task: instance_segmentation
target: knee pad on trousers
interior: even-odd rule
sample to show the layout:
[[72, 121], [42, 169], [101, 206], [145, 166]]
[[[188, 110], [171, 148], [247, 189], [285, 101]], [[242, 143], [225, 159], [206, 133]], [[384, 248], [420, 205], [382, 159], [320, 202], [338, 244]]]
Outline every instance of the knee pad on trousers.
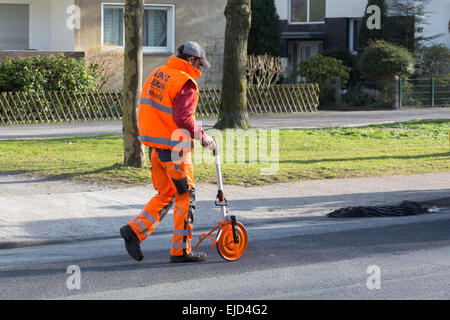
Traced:
[[185, 177], [180, 180], [175, 180], [177, 179], [172, 178], [172, 180], [177, 190], [177, 191], [180, 195], [185, 193], [189, 191], [189, 187], [188, 182], [186, 177]]

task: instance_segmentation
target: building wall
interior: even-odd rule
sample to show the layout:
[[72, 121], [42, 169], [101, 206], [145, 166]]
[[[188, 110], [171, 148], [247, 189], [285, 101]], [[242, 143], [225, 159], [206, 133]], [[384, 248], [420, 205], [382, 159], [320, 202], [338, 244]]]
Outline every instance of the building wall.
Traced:
[[50, 9], [51, 7], [51, 20], [50, 24], [51, 36], [51, 50], [71, 51], [75, 49], [74, 43], [75, 35], [74, 30], [71, 23], [73, 20], [71, 11], [67, 12], [74, 4], [74, 0], [51, 0]]
[[51, 0], [43, 0], [39, 1], [33, 0], [29, 0], [30, 6], [30, 49], [43, 50], [52, 50], [51, 41], [52, 34], [51, 25]]
[[366, 4], [367, 4], [367, 0], [326, 0], [326, 18], [358, 18], [363, 16]]
[[[326, 18], [354, 18], [362, 16], [366, 5], [368, 0], [326, 0]], [[275, 3], [280, 20], [288, 20], [290, 7], [290, 0], [275, 0]]]
[[325, 25], [326, 39], [324, 43], [324, 50], [328, 50], [335, 47], [347, 49], [349, 44], [349, 19], [345, 18], [326, 18]]
[[[164, 0], [152, 1], [146, 0], [145, 3], [150, 4], [154, 3], [175, 5], [175, 42], [174, 50], [183, 43], [187, 41], [195, 41], [201, 44], [205, 48], [208, 59], [213, 66], [210, 71], [205, 72], [203, 76], [199, 79], [199, 84], [206, 85], [213, 83], [220, 83], [221, 79], [221, 69], [217, 65], [222, 63], [223, 40], [226, 20], [223, 12], [226, 4], [226, 0], [216, 0], [212, 1], [196, 0]], [[81, 28], [75, 32], [75, 50], [85, 51], [92, 45], [97, 44], [101, 44], [102, 24], [101, 26], [102, 8], [102, 2], [109, 3], [117, 3], [124, 4], [125, 0], [110, 0], [106, 1], [96, 0], [75, 0], [76, 5], [80, 6], [81, 12]], [[166, 62], [168, 57], [176, 53], [175, 52], [163, 53], [165, 54], [144, 53], [144, 81], [153, 69]], [[121, 87], [122, 83], [120, 80], [113, 86], [117, 88]]]

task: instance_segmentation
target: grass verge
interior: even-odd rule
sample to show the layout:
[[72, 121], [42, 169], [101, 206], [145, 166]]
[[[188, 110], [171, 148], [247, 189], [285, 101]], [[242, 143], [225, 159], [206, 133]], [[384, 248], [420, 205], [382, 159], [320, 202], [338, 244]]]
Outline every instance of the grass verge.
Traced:
[[[418, 120], [406, 122], [351, 128], [280, 130], [276, 132], [269, 130], [254, 130], [246, 133], [235, 131], [210, 131], [211, 135], [221, 140], [223, 148], [222, 157], [222, 168], [224, 184], [257, 185], [305, 180], [410, 174], [450, 171], [450, 150], [449, 141], [450, 119], [438, 119], [436, 120]], [[121, 135], [92, 137], [47, 138], [0, 141], [0, 171], [9, 173], [26, 172], [58, 178], [69, 179], [114, 186], [121, 185], [142, 185], [151, 183], [149, 167], [140, 169], [123, 167], [123, 139]], [[194, 156], [196, 182], [216, 182], [212, 154], [196, 144]], [[258, 139], [267, 132], [267, 143], [259, 143], [255, 148], [255, 140], [245, 140], [245, 144], [240, 146], [231, 144], [234, 138], [241, 139], [249, 134]], [[274, 169], [273, 174], [261, 174], [269, 168]], [[268, 152], [260, 151], [265, 144]]]

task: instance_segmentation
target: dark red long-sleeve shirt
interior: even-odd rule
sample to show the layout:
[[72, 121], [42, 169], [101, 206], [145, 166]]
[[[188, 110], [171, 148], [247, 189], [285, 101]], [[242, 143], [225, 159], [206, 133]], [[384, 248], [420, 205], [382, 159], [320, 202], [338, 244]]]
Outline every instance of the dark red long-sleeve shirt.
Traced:
[[196, 105], [196, 85], [190, 80], [188, 80], [180, 91], [176, 97], [174, 101], [174, 111], [173, 116], [175, 124], [180, 128], [187, 130], [194, 139], [198, 140], [203, 141], [206, 134], [204, 130], [201, 125], [197, 124], [194, 120], [192, 116], [194, 113]]

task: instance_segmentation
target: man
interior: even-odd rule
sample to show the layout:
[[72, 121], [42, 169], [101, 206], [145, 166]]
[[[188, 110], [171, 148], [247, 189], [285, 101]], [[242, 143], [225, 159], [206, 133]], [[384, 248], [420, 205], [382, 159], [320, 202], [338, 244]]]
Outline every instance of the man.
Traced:
[[149, 236], [175, 203], [174, 214], [174, 226], [170, 259], [171, 263], [184, 262], [198, 262], [206, 260], [206, 254], [192, 251], [191, 243], [195, 204], [195, 186], [191, 153], [193, 149], [193, 137], [201, 141], [203, 147], [214, 150], [216, 145], [213, 139], [207, 135], [201, 126], [195, 123], [194, 113], [197, 106], [199, 94], [198, 86], [195, 80], [201, 75], [200, 67], [209, 68], [210, 64], [206, 59], [204, 49], [197, 42], [187, 42], [178, 48], [178, 55], [170, 57], [166, 64], [155, 69], [150, 75], [143, 86], [139, 114], [140, 141], [149, 148], [153, 184], [158, 194], [151, 199], [140, 213], [126, 225], [120, 229], [120, 233], [125, 242], [125, 247], [131, 257], [138, 261], [142, 261], [143, 255], [139, 244]]

